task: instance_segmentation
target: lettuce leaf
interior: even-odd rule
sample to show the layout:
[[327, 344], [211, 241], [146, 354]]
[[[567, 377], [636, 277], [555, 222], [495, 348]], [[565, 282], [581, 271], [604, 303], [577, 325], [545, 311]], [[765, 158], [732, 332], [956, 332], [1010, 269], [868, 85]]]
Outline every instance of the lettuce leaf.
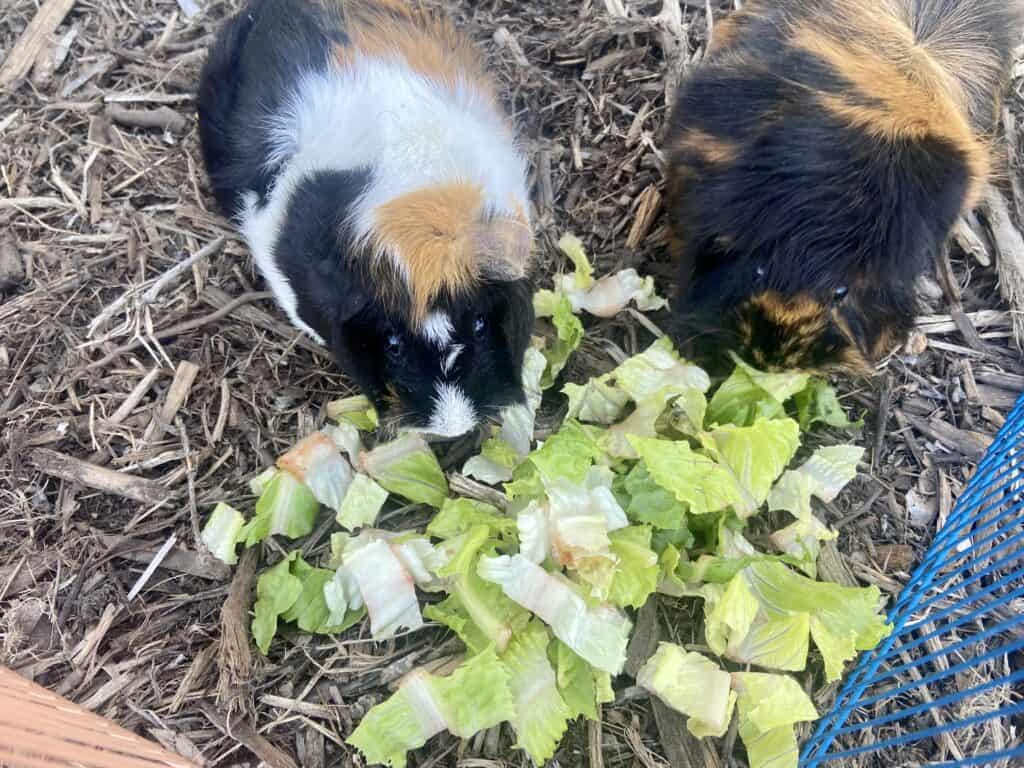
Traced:
[[863, 420], [850, 421], [840, 403], [834, 388], [823, 379], [813, 378], [805, 389], [795, 394], [794, 399], [798, 419], [802, 430], [806, 431], [819, 422], [840, 429], [857, 429], [863, 427]]
[[797, 744], [793, 728], [794, 723], [816, 720], [818, 714], [808, 696], [792, 677], [783, 675], [759, 673], [732, 673], [732, 684], [737, 693], [739, 716], [739, 735], [746, 748], [751, 768], [797, 768], [798, 762]]
[[583, 385], [568, 383], [564, 385], [562, 391], [569, 401], [567, 418], [576, 419], [583, 422], [606, 425], [614, 424], [621, 416], [630, 399], [628, 394], [608, 383], [611, 378], [611, 373], [600, 377], [593, 378]]
[[772, 420], [759, 419], [750, 427], [738, 427], [731, 425], [721, 426], [710, 432], [710, 445], [720, 462], [731, 470], [742, 493], [742, 503], [733, 506], [741, 520], [754, 515], [767, 499], [772, 486], [792, 459], [799, 445], [799, 425], [791, 419], [780, 419]]
[[676, 394], [692, 388], [705, 393], [710, 387], [710, 378], [702, 369], [681, 359], [668, 337], [662, 337], [649, 346], [645, 351], [626, 360], [611, 373], [617, 387], [627, 393], [633, 401], [639, 403], [667, 388]]
[[237, 563], [236, 545], [242, 540], [245, 523], [244, 517], [240, 512], [224, 502], [220, 502], [216, 506], [207, 521], [201, 533], [201, 539], [212, 555], [228, 565]]
[[796, 573], [780, 563], [765, 560], [751, 565], [744, 573], [752, 593], [770, 617], [791, 613], [805, 613], [809, 615], [810, 634], [823, 658], [827, 681], [839, 680], [844, 663], [854, 658], [857, 651], [870, 650], [892, 630], [879, 611], [881, 595], [877, 587], [858, 588], [818, 582]]
[[327, 402], [326, 411], [328, 418], [341, 424], [350, 424], [363, 431], [372, 431], [376, 429], [379, 423], [376, 410], [365, 396], [359, 395]]
[[535, 621], [513, 639], [502, 659], [509, 672], [509, 688], [514, 702], [515, 714], [511, 721], [517, 737], [516, 747], [525, 749], [536, 765], [541, 765], [551, 758], [567, 728], [572, 713], [560, 694], [555, 672], [550, 663], [547, 651], [551, 638], [543, 625]]
[[480, 558], [478, 570], [481, 577], [500, 586], [504, 594], [545, 621], [557, 637], [593, 666], [600, 670], [614, 674], [621, 672], [624, 662], [631, 624], [628, 619], [612, 607], [601, 605], [590, 608], [565, 580], [550, 573], [521, 555]]
[[292, 552], [273, 567], [261, 574], [257, 581], [257, 599], [254, 605], [254, 613], [251, 627], [254, 640], [260, 651], [266, 655], [277, 630], [278, 618], [291, 609], [303, 591], [303, 582], [291, 573], [291, 564], [298, 556], [298, 552]]
[[617, 490], [620, 503], [625, 509], [628, 519], [635, 523], [646, 523], [662, 529], [678, 529], [686, 526], [686, 508], [676, 499], [674, 495], [655, 482], [644, 463], [637, 463], [617, 484]]
[[[548, 364], [541, 380], [541, 388], [546, 389], [553, 385], [571, 355], [581, 345], [584, 335], [584, 329], [580, 320], [573, 312], [573, 306], [568, 297], [562, 293], [556, 293], [553, 297], [550, 315], [556, 334], [554, 341], [546, 346], [543, 353]], [[539, 307], [535, 298], [535, 310], [538, 317], [546, 316], [541, 312], [546, 308]]]
[[278, 466], [283, 470], [292, 474], [307, 486], [319, 502], [338, 513], [353, 478], [353, 471], [332, 439], [323, 432], [315, 432], [300, 441], [286, 453], [278, 459]]
[[721, 511], [729, 507], [744, 508], [748, 503], [734, 473], [712, 459], [693, 451], [687, 443], [655, 439], [633, 437], [630, 441], [653, 479], [664, 488], [674, 494], [677, 500], [686, 504], [689, 512], [698, 515]]
[[375, 539], [363, 545], [346, 549], [343, 560], [343, 566], [357, 585], [370, 617], [372, 638], [379, 640], [394, 636], [402, 627], [413, 631], [423, 624], [413, 578], [384, 539]]
[[610, 677], [607, 673], [595, 669], [564, 643], [556, 638], [553, 648], [558, 686], [562, 696], [570, 711], [570, 717], [574, 718], [581, 715], [590, 720], [598, 720], [598, 705], [614, 700], [614, 694], [611, 690]]
[[432, 537], [442, 539], [451, 539], [479, 525], [485, 526], [495, 535], [505, 538], [510, 538], [514, 536], [516, 525], [515, 520], [502, 514], [497, 508], [484, 502], [466, 498], [447, 498], [440, 510], [427, 526], [426, 533]]
[[291, 574], [302, 582], [302, 591], [290, 608], [280, 616], [283, 621], [296, 622], [300, 630], [312, 633], [323, 632], [329, 625], [330, 611], [327, 605], [324, 593], [324, 586], [334, 578], [334, 570], [312, 567], [299, 556], [292, 561]]
[[364, 526], [371, 526], [375, 521], [388, 497], [388, 492], [368, 476], [361, 474], [355, 474], [335, 518], [338, 524], [349, 530], [355, 530]]
[[445, 730], [465, 739], [515, 716], [514, 703], [508, 687], [509, 674], [492, 649], [471, 658], [448, 677], [438, 677], [418, 669], [410, 674], [396, 693], [369, 711], [346, 742], [360, 750], [369, 764], [383, 764], [397, 768], [406, 766], [406, 752], [423, 746], [433, 736]]
[[629, 606], [639, 609], [645, 604], [649, 596], [656, 590], [660, 571], [658, 556], [651, 548], [651, 528], [646, 526], [631, 526], [610, 532], [611, 551], [618, 560], [608, 596], [610, 602], [621, 607]]
[[421, 435], [414, 433], [409, 433], [394, 441], [380, 445], [361, 457], [362, 468], [385, 489], [411, 501], [440, 508], [448, 494], [447, 481], [434, 453]]
[[646, 662], [637, 675], [637, 684], [652, 693], [673, 709], [689, 717], [688, 730], [704, 735], [723, 736], [728, 729], [736, 699], [732, 692], [730, 675], [715, 663], [698, 653], [686, 651], [678, 645], [662, 642], [654, 655]]
[[313, 529], [321, 504], [306, 486], [289, 472], [276, 469], [270, 480], [263, 487], [262, 494], [257, 502], [254, 517], [247, 523], [242, 532], [246, 546], [250, 547], [272, 535], [282, 535], [292, 539], [308, 535]]
[[736, 366], [732, 374], [715, 392], [708, 406], [706, 419], [709, 424], [745, 426], [751, 426], [759, 417], [769, 419], [778, 418], [785, 415], [784, 403], [807, 386], [810, 376], [805, 373], [790, 372], [784, 373], [768, 373], [760, 371], [748, 365], [733, 355]]

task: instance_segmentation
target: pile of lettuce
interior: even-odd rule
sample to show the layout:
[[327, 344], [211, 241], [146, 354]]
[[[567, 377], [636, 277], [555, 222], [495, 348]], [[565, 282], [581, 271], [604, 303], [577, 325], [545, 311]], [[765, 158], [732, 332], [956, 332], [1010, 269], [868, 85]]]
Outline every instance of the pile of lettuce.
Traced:
[[[803, 433], [819, 423], [852, 428], [829, 385], [802, 373], [764, 373], [738, 360], [732, 375], [714, 389], [705, 371], [681, 358], [664, 337], [604, 375], [562, 388], [569, 412], [557, 432], [534, 441], [534, 420], [542, 398], [584, 336], [578, 311], [612, 315], [631, 301], [642, 311], [663, 305], [650, 282], [628, 270], [596, 281], [578, 240], [566, 237], [560, 244], [576, 268], [536, 296], [537, 312], [551, 327], [527, 352], [524, 370], [527, 404], [510, 408], [463, 473], [496, 488], [500, 505], [453, 496], [430, 445], [415, 432], [366, 450], [363, 435], [376, 427], [376, 415], [363, 397], [336, 401], [327, 411], [335, 423], [303, 440], [250, 484], [259, 501], [250, 520], [226, 504], [217, 505], [202, 535], [209, 549], [227, 563], [235, 563], [238, 545], [252, 546], [272, 535], [296, 540], [312, 532], [322, 504], [334, 511], [340, 530], [332, 535], [330, 560], [314, 566], [294, 550], [259, 577], [252, 626], [254, 640], [265, 654], [283, 621], [311, 633], [338, 633], [367, 617], [374, 640], [421, 628], [425, 619], [447, 626], [465, 645], [464, 663], [447, 677], [414, 670], [391, 697], [369, 711], [349, 738], [371, 764], [406, 765], [406, 754], [444, 730], [464, 738], [504, 722], [511, 723], [519, 746], [538, 764], [550, 758], [574, 718], [597, 719], [601, 703], [613, 701], [613, 680], [622, 673], [632, 629], [631, 613], [658, 593], [703, 603], [706, 654], [664, 642], [638, 673], [635, 682], [689, 718], [686, 726], [696, 736], [723, 736], [735, 716], [751, 768], [797, 766], [796, 723], [817, 718], [815, 707], [791, 673], [805, 670], [813, 643], [828, 681], [838, 680], [846, 663], [888, 634], [878, 590], [845, 587], [815, 580], [820, 543], [837, 535], [814, 515], [811, 498], [830, 502], [854, 476], [863, 449], [846, 444], [820, 448], [794, 464]], [[394, 532], [373, 527], [389, 496], [437, 509], [425, 531]]]

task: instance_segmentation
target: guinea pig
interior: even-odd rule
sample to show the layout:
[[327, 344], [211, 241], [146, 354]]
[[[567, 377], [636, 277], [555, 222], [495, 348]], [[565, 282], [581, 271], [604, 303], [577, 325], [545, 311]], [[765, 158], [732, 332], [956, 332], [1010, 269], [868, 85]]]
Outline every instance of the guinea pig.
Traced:
[[715, 26], [705, 61], [680, 87], [666, 131], [669, 172], [667, 203], [672, 231], [671, 251], [680, 264], [680, 284], [675, 303], [675, 333], [701, 350], [700, 337], [719, 348], [733, 347], [757, 367], [866, 374], [907, 337], [917, 311], [915, 281], [930, 268], [960, 214], [972, 208], [989, 173], [999, 102], [1012, 49], [1020, 35], [1020, 8], [1016, 0], [750, 0]]
[[445, 438], [457, 437], [524, 398], [520, 371], [534, 320], [529, 273], [533, 245], [524, 158], [478, 51], [446, 18], [396, 0], [252, 0], [219, 31], [202, 72], [197, 98], [202, 155], [216, 201], [240, 231], [277, 303], [295, 326], [329, 349], [340, 368], [373, 400], [385, 421]]

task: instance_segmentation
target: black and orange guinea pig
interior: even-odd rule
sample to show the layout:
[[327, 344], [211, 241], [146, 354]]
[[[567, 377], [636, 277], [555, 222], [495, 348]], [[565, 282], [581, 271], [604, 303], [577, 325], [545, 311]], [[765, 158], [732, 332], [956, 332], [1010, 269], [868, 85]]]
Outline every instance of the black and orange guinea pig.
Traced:
[[701, 337], [718, 348], [733, 347], [756, 366], [865, 374], [908, 335], [916, 313], [915, 282], [930, 268], [960, 214], [973, 206], [989, 173], [999, 102], [1012, 49], [1021, 35], [1018, 0], [750, 0], [715, 26], [705, 61], [681, 86], [670, 117], [667, 141], [672, 252], [680, 264], [680, 286], [675, 302], [676, 334], [699, 350]]
[[293, 324], [330, 349], [338, 365], [373, 400], [386, 420], [442, 437], [460, 436], [507, 405], [522, 401], [521, 366], [534, 322], [529, 271], [532, 249], [526, 163], [477, 49], [446, 18], [396, 0], [252, 0], [220, 30], [203, 70], [197, 98], [202, 154], [216, 199], [241, 232], [266, 283]]

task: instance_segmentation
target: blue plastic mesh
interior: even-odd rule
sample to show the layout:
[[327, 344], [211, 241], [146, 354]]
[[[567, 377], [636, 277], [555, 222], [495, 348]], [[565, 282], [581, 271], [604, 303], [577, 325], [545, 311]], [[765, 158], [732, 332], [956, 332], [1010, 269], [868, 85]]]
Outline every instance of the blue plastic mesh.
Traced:
[[830, 712], [823, 717], [801, 752], [801, 766], [812, 768], [820, 765], [897, 768], [905, 766], [1024, 766], [1024, 401], [1021, 397], [920, 564], [890, 610], [893, 633], [872, 652], [864, 654], [849, 675]]

